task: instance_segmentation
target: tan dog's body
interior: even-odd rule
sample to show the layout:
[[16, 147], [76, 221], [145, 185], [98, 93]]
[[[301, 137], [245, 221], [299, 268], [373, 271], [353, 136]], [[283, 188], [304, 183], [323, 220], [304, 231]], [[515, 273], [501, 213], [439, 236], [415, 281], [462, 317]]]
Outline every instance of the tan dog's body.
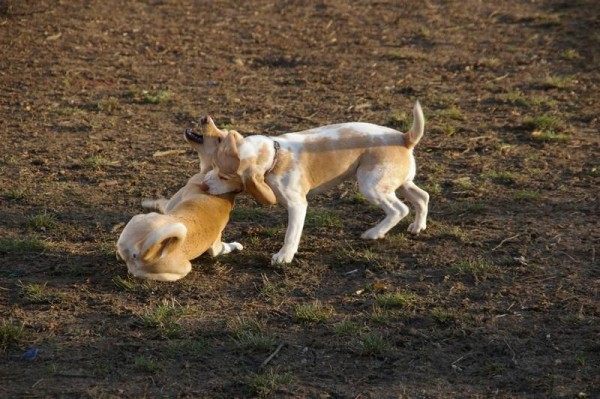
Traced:
[[229, 219], [229, 215], [233, 206], [235, 194], [225, 194], [221, 196], [212, 196], [201, 191], [198, 185], [204, 175], [197, 174], [166, 204], [164, 214], [154, 213], [135, 215], [123, 230], [117, 244], [117, 249], [121, 258], [126, 261], [129, 272], [137, 277], [167, 281], [173, 281], [185, 277], [191, 270], [191, 261], [207, 251], [212, 256], [229, 253], [233, 250], [241, 250], [242, 246], [238, 242], [228, 243], [221, 242], [221, 234]]
[[367, 200], [383, 209], [387, 215], [379, 224], [365, 232], [362, 237], [366, 239], [380, 239], [408, 213], [408, 207], [396, 197], [395, 192], [398, 188], [416, 209], [415, 220], [407, 230], [415, 235], [425, 229], [429, 195], [413, 183], [416, 170], [413, 149], [422, 137], [424, 130], [424, 117], [418, 101], [413, 110], [413, 125], [406, 134], [386, 127], [363, 123], [348, 123], [320, 127], [302, 132], [284, 134], [274, 138], [257, 135], [244, 138], [233, 130], [219, 146], [215, 160], [217, 165], [206, 174], [202, 188], [213, 195], [244, 190], [251, 194], [261, 203], [272, 204], [279, 202], [288, 209], [288, 225], [284, 245], [272, 258], [272, 263], [290, 263], [297, 251], [305, 219], [307, 206], [306, 196], [334, 186], [347, 177], [355, 176], [361, 192]]

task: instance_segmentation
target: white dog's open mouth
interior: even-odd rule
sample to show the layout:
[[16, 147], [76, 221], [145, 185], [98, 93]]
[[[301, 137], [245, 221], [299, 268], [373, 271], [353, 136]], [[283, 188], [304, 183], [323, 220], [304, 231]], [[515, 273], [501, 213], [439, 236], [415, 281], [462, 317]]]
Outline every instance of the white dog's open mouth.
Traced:
[[185, 138], [189, 141], [194, 142], [199, 144], [203, 144], [203, 136], [201, 135], [196, 134], [191, 128], [187, 128], [184, 133]]

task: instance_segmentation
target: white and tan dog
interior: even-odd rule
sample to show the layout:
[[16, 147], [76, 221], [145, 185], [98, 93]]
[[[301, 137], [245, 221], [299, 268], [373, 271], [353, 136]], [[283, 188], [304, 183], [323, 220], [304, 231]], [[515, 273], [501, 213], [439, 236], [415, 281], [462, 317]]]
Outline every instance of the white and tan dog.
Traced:
[[284, 134], [273, 138], [261, 135], [250, 136], [245, 138], [232, 130], [219, 146], [215, 159], [215, 167], [206, 174], [202, 188], [211, 194], [220, 194], [245, 190], [263, 204], [273, 204], [279, 202], [288, 209], [288, 224], [283, 248], [272, 257], [272, 263], [290, 263], [298, 249], [307, 210], [307, 194], [323, 191], [334, 186], [347, 177], [356, 176], [360, 192], [372, 203], [385, 211], [386, 216], [379, 224], [363, 233], [361, 238], [370, 239], [383, 238], [387, 232], [409, 213], [408, 207], [397, 198], [395, 193], [397, 189], [415, 208], [415, 221], [407, 228], [410, 233], [417, 234], [426, 228], [429, 194], [412, 183], [416, 172], [413, 150], [424, 134], [424, 116], [418, 100], [413, 109], [413, 125], [406, 134], [393, 129], [368, 123], [347, 123], [325, 126], [301, 132]]
[[221, 234], [227, 223], [233, 206], [235, 193], [230, 193], [219, 196], [212, 196], [199, 189], [206, 173], [210, 168], [219, 142], [227, 133], [216, 128], [210, 117], [205, 117], [200, 120], [201, 134], [196, 134], [189, 129], [185, 131], [185, 138], [199, 154], [201, 171], [188, 180], [187, 184], [176, 193], [170, 200], [163, 199], [143, 201], [143, 207], [156, 210], [161, 213], [140, 214], [133, 217], [122, 232], [117, 244], [117, 253], [127, 264], [129, 272], [137, 277], [167, 281], [173, 281], [185, 277], [191, 270], [191, 260], [208, 251], [211, 256], [215, 256], [228, 253], [234, 250], [242, 250], [242, 245], [236, 242], [228, 243], [221, 242]]

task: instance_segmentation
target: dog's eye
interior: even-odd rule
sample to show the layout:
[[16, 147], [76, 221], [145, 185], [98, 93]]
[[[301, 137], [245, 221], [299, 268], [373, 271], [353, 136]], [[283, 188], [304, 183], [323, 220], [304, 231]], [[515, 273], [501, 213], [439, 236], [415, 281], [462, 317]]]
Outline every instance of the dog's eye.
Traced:
[[217, 176], [222, 180], [226, 181], [230, 180], [230, 178], [226, 176], [221, 175]]

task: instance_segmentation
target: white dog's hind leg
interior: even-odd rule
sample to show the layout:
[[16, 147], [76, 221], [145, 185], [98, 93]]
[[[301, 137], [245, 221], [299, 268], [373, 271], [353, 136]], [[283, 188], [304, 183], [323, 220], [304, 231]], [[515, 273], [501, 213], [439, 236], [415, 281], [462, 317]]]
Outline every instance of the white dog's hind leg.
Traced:
[[400, 192], [415, 208], [415, 221], [408, 226], [408, 233], [417, 234], [425, 229], [428, 211], [429, 194], [417, 186], [411, 181], [404, 183], [400, 188]]
[[409, 213], [408, 207], [397, 198], [394, 192], [385, 194], [372, 190], [364, 190], [360, 190], [371, 203], [378, 206], [383, 209], [386, 214], [386, 217], [374, 227], [368, 230], [361, 235], [361, 238], [366, 239], [378, 239], [383, 238], [390, 229], [397, 225], [399, 221]]
[[290, 263], [297, 251], [302, 233], [306, 215], [307, 207], [306, 198], [298, 199], [291, 204], [288, 204], [288, 224], [284, 244], [280, 251], [272, 256], [272, 264], [285, 263]]

